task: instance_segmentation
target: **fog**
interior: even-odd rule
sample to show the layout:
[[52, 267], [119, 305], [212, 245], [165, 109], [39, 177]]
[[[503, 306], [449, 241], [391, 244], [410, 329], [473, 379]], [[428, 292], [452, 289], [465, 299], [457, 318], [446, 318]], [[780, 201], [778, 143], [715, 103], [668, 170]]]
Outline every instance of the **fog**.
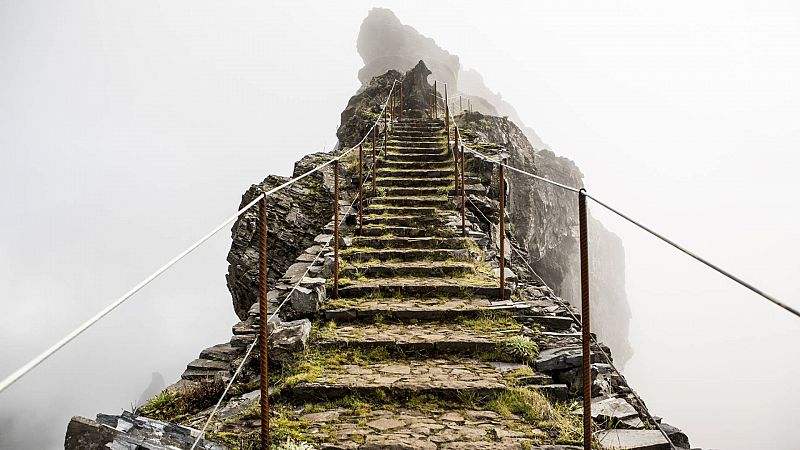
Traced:
[[[558, 153], [579, 163], [589, 191], [796, 307], [800, 307], [796, 255], [800, 250], [800, 216], [795, 205], [800, 142], [800, 7], [794, 2], [509, 2], [206, 2], [0, 1], [0, 343], [0, 377], [4, 377], [103, 307], [233, 213], [245, 188], [271, 173], [289, 175], [294, 160], [307, 153], [333, 148], [340, 112], [358, 87], [357, 72], [362, 65], [354, 47], [359, 26], [371, 6], [384, 6], [482, 74], [486, 83], [517, 108], [522, 119]], [[731, 449], [797, 449], [800, 408], [799, 320], [592, 205], [592, 212], [625, 241], [628, 297], [632, 308], [631, 341], [635, 351], [625, 375], [653, 412], [685, 430], [695, 447]], [[0, 449], [61, 449], [69, 416], [117, 412], [137, 401], [157, 371], [170, 384], [203, 347], [228, 340], [235, 319], [224, 279], [230, 231], [224, 231], [0, 396]]]

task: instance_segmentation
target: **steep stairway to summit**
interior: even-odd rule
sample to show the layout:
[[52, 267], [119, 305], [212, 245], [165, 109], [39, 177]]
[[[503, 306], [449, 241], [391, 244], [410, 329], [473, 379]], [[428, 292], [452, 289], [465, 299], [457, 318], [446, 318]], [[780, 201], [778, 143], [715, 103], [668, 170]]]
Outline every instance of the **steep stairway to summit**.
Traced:
[[366, 201], [363, 230], [342, 253], [339, 296], [323, 305], [322, 318], [314, 325], [308, 351], [284, 377], [271, 420], [292, 425], [291, 432], [276, 426], [275, 436], [290, 435], [313, 443], [323, 449], [523, 449], [548, 444], [579, 442], [578, 419], [544, 397], [564, 398], [567, 388], [532, 369], [538, 349], [535, 340], [540, 331], [522, 326], [511, 315], [531, 310], [529, 305], [512, 296], [512, 288], [506, 287], [503, 301], [499, 300], [498, 282], [475, 239], [486, 236], [473, 230], [470, 237], [462, 237], [453, 191], [453, 158], [447, 147], [442, 120], [407, 119], [396, 122], [391, 131], [386, 151], [377, 161], [377, 193]]

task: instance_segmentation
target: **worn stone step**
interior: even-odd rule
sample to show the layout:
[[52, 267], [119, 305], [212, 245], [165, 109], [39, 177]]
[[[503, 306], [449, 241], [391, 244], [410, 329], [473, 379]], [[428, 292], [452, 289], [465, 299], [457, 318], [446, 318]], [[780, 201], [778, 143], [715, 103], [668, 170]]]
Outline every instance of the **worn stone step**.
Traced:
[[460, 237], [423, 237], [417, 238], [357, 236], [353, 238], [353, 245], [357, 247], [368, 247], [376, 249], [461, 249], [468, 248], [471, 243], [471, 239]]
[[441, 132], [445, 130], [443, 124], [438, 124], [414, 123], [416, 124], [408, 123], [397, 123], [391, 128], [390, 132], [416, 131], [429, 132]]
[[211, 360], [199, 358], [191, 362], [187, 365], [187, 369], [202, 370], [223, 370], [227, 371], [230, 367], [229, 363], [225, 361]]
[[471, 274], [476, 272], [474, 264], [466, 262], [402, 262], [400, 263], [387, 263], [367, 264], [349, 265], [340, 271], [343, 276], [356, 278], [362, 276], [372, 278], [403, 277], [447, 277], [462, 276], [466, 274]]
[[409, 227], [428, 227], [436, 225], [444, 225], [448, 216], [443, 214], [427, 214], [425, 215], [368, 215], [364, 217], [364, 224], [374, 224]]
[[452, 359], [397, 360], [384, 363], [344, 364], [329, 368], [317, 377], [313, 377], [308, 381], [301, 381], [291, 388], [292, 397], [301, 401], [324, 399], [331, 400], [349, 395], [364, 396], [374, 396], [380, 394], [395, 398], [406, 398], [411, 396], [430, 395], [442, 399], [451, 399], [456, 400], [466, 395], [476, 398], [490, 398], [506, 390], [507, 385], [501, 372], [489, 363], [468, 358]]
[[228, 343], [223, 343], [204, 349], [199, 355], [201, 359], [220, 361], [228, 362], [232, 360], [241, 353], [241, 349], [232, 346]]
[[407, 215], [411, 216], [432, 215], [437, 215], [441, 213], [436, 207], [400, 206], [375, 204], [374, 204], [365, 206], [365, 214], [374, 215]]
[[[498, 283], [491, 280], [481, 283], [468, 279], [454, 278], [448, 279], [416, 277], [398, 277], [389, 279], [376, 279], [364, 281], [357, 281], [350, 285], [339, 287], [339, 295], [343, 298], [351, 298], [381, 296], [385, 297], [392, 296], [429, 297], [468, 296], [491, 298], [498, 298], [500, 294]], [[512, 291], [507, 285], [504, 289], [504, 297], [508, 298]]]
[[460, 260], [473, 261], [478, 257], [475, 252], [468, 249], [391, 249], [373, 250], [357, 249], [359, 251], [347, 252], [342, 255], [344, 260], [354, 262], [359, 262], [375, 260], [384, 261], [394, 260], [411, 261], [421, 261]]
[[453, 163], [451, 160], [429, 161], [422, 157], [409, 161], [380, 161], [378, 167], [381, 168], [385, 168], [389, 170], [402, 170], [406, 169], [425, 170], [435, 169], [438, 170], [453, 170]]
[[418, 196], [412, 197], [406, 196], [388, 197], [390, 196], [370, 198], [368, 201], [370, 205], [378, 204], [398, 206], [434, 207], [445, 208], [451, 207], [450, 201], [446, 195], [442, 195], [438, 196]]
[[[520, 328], [516, 327], [487, 331], [476, 331], [463, 325], [443, 323], [429, 323], [427, 324], [401, 324], [375, 325], [371, 324], [339, 325], [331, 329], [326, 329], [321, 337], [315, 342], [322, 347], [346, 347], [366, 349], [380, 347], [410, 353], [431, 355], [442, 354], [474, 354], [478, 352], [490, 352], [497, 349], [498, 343], [507, 337], [519, 334]], [[548, 377], [542, 373], [541, 377]]]
[[192, 369], [186, 369], [182, 374], [181, 379], [187, 380], [194, 381], [215, 380], [213, 379], [229, 376], [229, 371]]
[[427, 161], [431, 162], [440, 161], [453, 161], [453, 157], [451, 153], [444, 151], [440, 152], [420, 153], [401, 153], [387, 152], [385, 156], [380, 160], [389, 161]]
[[[544, 431], [522, 421], [516, 415], [506, 418], [495, 412], [488, 410], [445, 407], [420, 409], [383, 405], [381, 409], [354, 411], [339, 408], [291, 417], [299, 423], [311, 423], [315, 428], [312, 436], [320, 438], [319, 450], [391, 449], [396, 450], [520, 450], [525, 449], [538, 450], [579, 450], [580, 447], [559, 445], [543, 447], [538, 445], [546, 435]], [[320, 428], [328, 431], [316, 432]]]
[[454, 168], [440, 169], [435, 168], [413, 169], [407, 169], [399, 170], [386, 167], [379, 167], [377, 171], [377, 182], [382, 176], [386, 177], [399, 178], [412, 178], [416, 179], [425, 178], [441, 178], [454, 177]]
[[390, 140], [397, 140], [401, 141], [407, 139], [433, 140], [438, 139], [442, 136], [442, 130], [424, 130], [412, 129], [395, 129], [389, 133]]
[[428, 186], [408, 187], [387, 187], [383, 189], [386, 196], [425, 196], [448, 195], [452, 195], [453, 189], [451, 182], [451, 186], [427, 187]]
[[356, 321], [371, 321], [378, 317], [391, 320], [408, 321], [454, 319], [465, 317], [476, 317], [489, 313], [510, 313], [531, 307], [522, 301], [517, 303], [483, 298], [427, 298], [392, 297], [379, 299], [346, 299], [332, 300], [327, 304], [323, 306], [323, 313], [326, 319], [342, 323]]
[[448, 171], [448, 177], [425, 177], [415, 178], [391, 176], [389, 177], [379, 175], [376, 180], [376, 185], [383, 187], [446, 187], [452, 185], [454, 182], [454, 176], [452, 171]]
[[437, 236], [446, 237], [455, 235], [454, 230], [441, 227], [435, 227], [429, 228], [419, 227], [403, 226], [381, 225], [374, 224], [372, 225], [365, 225], [361, 230], [361, 236], [385, 236], [408, 237], [428, 237]]
[[394, 142], [389, 142], [387, 146], [387, 152], [403, 154], [427, 154], [447, 151], [446, 150], [445, 143], [428, 142], [422, 143], [416, 143], [412, 145], [409, 143]]

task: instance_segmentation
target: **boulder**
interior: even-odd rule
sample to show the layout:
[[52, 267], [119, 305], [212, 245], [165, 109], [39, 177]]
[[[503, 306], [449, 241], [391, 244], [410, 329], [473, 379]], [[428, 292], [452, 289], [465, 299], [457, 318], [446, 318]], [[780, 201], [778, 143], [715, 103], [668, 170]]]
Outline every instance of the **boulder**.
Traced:
[[269, 345], [269, 358], [271, 362], [283, 364], [291, 360], [294, 353], [302, 350], [305, 348], [311, 329], [311, 322], [307, 319], [285, 322], [278, 320], [269, 321], [268, 328], [270, 332]]

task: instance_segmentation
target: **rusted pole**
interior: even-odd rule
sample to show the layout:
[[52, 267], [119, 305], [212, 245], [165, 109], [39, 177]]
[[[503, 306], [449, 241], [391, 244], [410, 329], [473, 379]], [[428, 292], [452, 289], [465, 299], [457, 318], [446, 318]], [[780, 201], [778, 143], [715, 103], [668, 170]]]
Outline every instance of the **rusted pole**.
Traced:
[[450, 144], [450, 126], [449, 107], [448, 100], [447, 102], [448, 96], [447, 86], [446, 82], [444, 87], [445, 101], [445, 121], [447, 133], [447, 137], [448, 147]]
[[372, 140], [372, 167], [371, 171], [372, 189], [372, 196], [376, 195], [376, 187], [377, 167], [376, 160], [377, 162], [376, 155], [376, 139], [377, 129], [373, 127]]
[[592, 424], [591, 407], [592, 373], [591, 375], [590, 320], [589, 287], [588, 234], [587, 225], [586, 193], [585, 189], [580, 189], [579, 194], [579, 214], [581, 273], [582, 316], [581, 320], [582, 342], [582, 371], [583, 393], [583, 444], [584, 450], [591, 450], [591, 428]]
[[500, 283], [499, 299], [504, 301], [505, 279], [505, 223], [504, 225], [505, 193], [504, 166], [501, 163], [499, 167], [499, 186], [500, 190], [499, 195], [499, 256]]
[[261, 442], [262, 448], [269, 449], [269, 393], [268, 352], [269, 337], [268, 332], [268, 297], [267, 274], [268, 270], [267, 263], [267, 199], [265, 195], [261, 200], [258, 210], [259, 252], [258, 292], [259, 304], [259, 338], [260, 384], [261, 396], [260, 401], [261, 425]]
[[461, 205], [462, 227], [462, 234], [465, 238], [467, 235], [465, 223], [465, 192], [464, 157], [464, 145], [460, 145], [461, 153], [460, 157], [461, 165]]
[[[453, 158], [454, 164], [454, 194], [455, 196], [459, 189], [459, 175], [458, 170], [459, 172], [458, 148], [458, 142], [455, 142], [452, 147]], [[448, 144], [448, 148], [450, 148], [449, 143]]]
[[434, 84], [434, 94], [433, 98], [434, 104], [433, 102], [434, 112], [434, 118], [438, 118], [438, 104], [437, 99], [438, 93], [437, 82], [435, 79]]
[[462, 96], [460, 94], [459, 99], [459, 111], [460, 113], [463, 112], [462, 100]]
[[359, 146], [359, 205], [359, 220], [358, 224], [359, 230], [359, 235], [361, 235], [363, 231], [363, 201], [364, 191], [363, 186], [364, 182], [363, 169], [363, 143], [360, 143]]
[[[433, 115], [433, 103], [432, 101], [429, 107], [429, 116], [432, 120], [434, 118]], [[434, 96], [433, 92], [433, 88], [431, 88], [431, 94], [430, 96], [432, 100]]]
[[339, 286], [339, 237], [340, 232], [339, 227], [340, 218], [339, 205], [339, 159], [335, 160], [333, 165], [334, 175], [334, 266], [333, 270], [334, 274], [334, 288], [333, 297], [336, 299], [340, 298], [338, 290]]
[[401, 81], [400, 83], [400, 87], [399, 94], [400, 92], [399, 99], [400, 104], [399, 115], [399, 119], [401, 119], [402, 121], [403, 115], [403, 99], [404, 101], [403, 94], [403, 85]]

